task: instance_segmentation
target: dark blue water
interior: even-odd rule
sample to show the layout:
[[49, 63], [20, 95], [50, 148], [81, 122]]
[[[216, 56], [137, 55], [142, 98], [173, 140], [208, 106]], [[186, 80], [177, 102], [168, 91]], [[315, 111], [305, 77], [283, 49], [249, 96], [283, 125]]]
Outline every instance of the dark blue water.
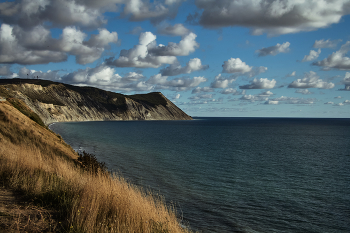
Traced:
[[163, 195], [168, 203], [173, 202], [185, 221], [195, 230], [203, 232], [350, 232], [350, 119], [300, 119], [270, 118], [197, 118], [192, 121], [146, 121], [59, 123], [49, 126], [52, 130], [58, 133], [75, 149], [94, 153], [102, 161], [106, 162], [110, 170], [119, 172], [131, 182]]

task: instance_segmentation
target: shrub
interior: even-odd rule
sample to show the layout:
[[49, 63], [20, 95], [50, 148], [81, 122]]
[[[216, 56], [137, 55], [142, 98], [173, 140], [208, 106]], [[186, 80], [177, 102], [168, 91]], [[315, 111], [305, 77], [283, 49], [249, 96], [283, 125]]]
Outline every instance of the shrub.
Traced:
[[108, 170], [106, 164], [103, 162], [99, 162], [94, 154], [86, 153], [88, 152], [83, 151], [82, 154], [79, 154], [78, 161], [80, 162], [80, 166], [85, 170], [95, 174], [98, 174], [99, 172], [104, 173], [108, 173]]

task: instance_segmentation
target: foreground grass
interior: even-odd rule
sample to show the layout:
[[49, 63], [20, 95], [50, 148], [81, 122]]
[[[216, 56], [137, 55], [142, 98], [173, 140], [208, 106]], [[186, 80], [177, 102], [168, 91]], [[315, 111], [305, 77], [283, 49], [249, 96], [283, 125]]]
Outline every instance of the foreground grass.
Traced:
[[59, 212], [60, 229], [64, 232], [189, 232], [180, 226], [175, 211], [172, 207], [166, 206], [161, 198], [145, 192], [138, 188], [128, 183], [119, 176], [103, 172], [93, 172], [82, 169], [76, 161], [78, 155], [56, 135], [33, 121], [8, 104], [0, 103], [0, 184], [22, 192], [38, 205], [54, 209]]

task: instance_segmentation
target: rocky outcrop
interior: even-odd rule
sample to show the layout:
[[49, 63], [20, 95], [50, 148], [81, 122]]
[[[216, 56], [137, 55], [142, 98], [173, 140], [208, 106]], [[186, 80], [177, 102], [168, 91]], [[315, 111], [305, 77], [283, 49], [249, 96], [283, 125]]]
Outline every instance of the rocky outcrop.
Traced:
[[147, 94], [129, 96], [90, 87], [80, 87], [43, 80], [8, 79], [6, 80], [0, 80], [0, 84], [6, 91], [9, 96], [24, 101], [43, 121], [47, 125], [54, 122], [83, 121], [129, 120], [188, 120], [193, 119], [185, 113], [170, 101], [160, 92], [155, 92]]

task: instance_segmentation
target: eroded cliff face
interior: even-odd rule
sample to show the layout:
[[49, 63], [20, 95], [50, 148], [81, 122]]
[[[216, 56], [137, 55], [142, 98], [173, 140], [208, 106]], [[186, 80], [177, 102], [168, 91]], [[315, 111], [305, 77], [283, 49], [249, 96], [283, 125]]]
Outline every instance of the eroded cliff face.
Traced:
[[19, 83], [0, 83], [1, 86], [6, 89], [9, 95], [25, 102], [43, 121], [46, 125], [56, 122], [83, 121], [127, 120], [189, 120], [193, 119], [185, 113], [170, 101], [161, 93], [157, 92], [141, 95], [135, 95], [129, 96], [89, 87], [79, 87], [46, 81], [41, 83], [40, 80], [23, 80]]

